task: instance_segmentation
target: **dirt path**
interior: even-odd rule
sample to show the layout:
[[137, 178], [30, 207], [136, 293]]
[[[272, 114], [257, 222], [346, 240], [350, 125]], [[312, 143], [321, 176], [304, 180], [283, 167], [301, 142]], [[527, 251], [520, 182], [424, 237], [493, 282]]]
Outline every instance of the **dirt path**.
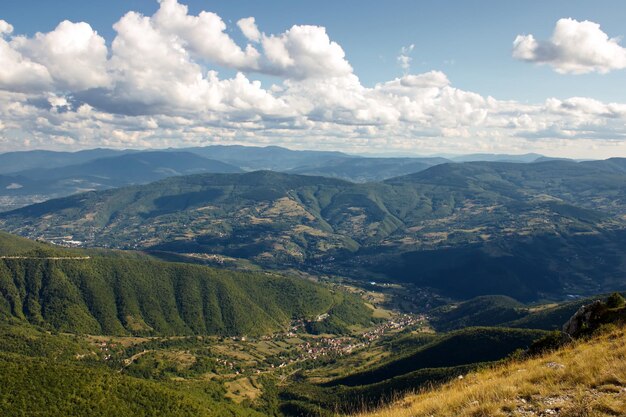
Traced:
[[91, 258], [90, 256], [65, 257], [38, 257], [16, 256], [0, 256], [0, 259], [25, 259], [46, 260], [87, 260]]
[[143, 350], [143, 351], [136, 354], [128, 358], [123, 360], [123, 368], [118, 372], [120, 372], [125, 368], [131, 365], [134, 361], [138, 359], [142, 356], [146, 354], [155, 351], [153, 350]]

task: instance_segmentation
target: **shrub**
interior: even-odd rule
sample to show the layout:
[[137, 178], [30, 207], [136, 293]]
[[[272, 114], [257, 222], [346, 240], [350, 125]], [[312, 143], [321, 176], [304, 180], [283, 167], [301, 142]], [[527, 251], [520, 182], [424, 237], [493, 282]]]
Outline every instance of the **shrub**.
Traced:
[[625, 306], [626, 305], [626, 301], [623, 296], [619, 293], [615, 292], [609, 296], [607, 300], [607, 307], [612, 308], [621, 308]]

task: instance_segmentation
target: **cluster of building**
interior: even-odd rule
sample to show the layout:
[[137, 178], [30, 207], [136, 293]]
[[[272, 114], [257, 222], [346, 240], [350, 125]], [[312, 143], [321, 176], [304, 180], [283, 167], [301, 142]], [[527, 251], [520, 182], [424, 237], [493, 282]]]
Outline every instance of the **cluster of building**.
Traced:
[[298, 348], [301, 353], [299, 360], [315, 360], [324, 357], [337, 355], [338, 356], [342, 356], [350, 353], [354, 350], [366, 346], [366, 344], [362, 342], [356, 342], [353, 338], [345, 337], [324, 337], [311, 341], [307, 341], [299, 345]]
[[[298, 345], [300, 355], [297, 359], [288, 361], [287, 363], [319, 359], [324, 357], [341, 356], [349, 354], [358, 349], [366, 347], [388, 333], [401, 331], [409, 327], [417, 327], [425, 324], [427, 320], [426, 315], [400, 314], [391, 319], [364, 333], [359, 338], [349, 337], [324, 337], [306, 341]], [[292, 326], [292, 331], [298, 330], [300, 325]]]
[[423, 315], [401, 314], [383, 323], [371, 330], [362, 334], [362, 338], [366, 340], [369, 343], [373, 342], [379, 339], [387, 333], [394, 331], [401, 331], [408, 327], [423, 325], [427, 322], [427, 316]]
[[110, 342], [102, 341], [97, 345], [101, 352], [102, 356], [101, 356], [104, 361], [107, 361], [113, 358], [112, 352], [118, 347], [118, 345]]

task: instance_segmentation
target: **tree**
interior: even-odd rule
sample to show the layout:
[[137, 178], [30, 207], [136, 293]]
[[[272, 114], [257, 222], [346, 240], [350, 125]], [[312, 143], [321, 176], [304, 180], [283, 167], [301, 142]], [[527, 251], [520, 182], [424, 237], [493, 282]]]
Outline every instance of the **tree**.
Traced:
[[623, 296], [619, 293], [615, 292], [609, 296], [607, 300], [607, 307], [612, 308], [620, 308], [624, 307], [625, 304], [626, 306], [626, 301]]

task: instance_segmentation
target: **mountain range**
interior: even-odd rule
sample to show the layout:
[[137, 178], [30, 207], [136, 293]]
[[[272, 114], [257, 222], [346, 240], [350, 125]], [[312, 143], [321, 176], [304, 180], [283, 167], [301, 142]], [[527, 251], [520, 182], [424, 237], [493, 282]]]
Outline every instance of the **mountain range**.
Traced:
[[203, 174], [168, 178], [154, 183], [75, 195], [0, 214], [2, 228], [29, 237], [57, 241], [78, 241], [84, 245], [169, 252], [250, 261], [264, 267], [278, 268], [293, 267], [323, 273], [334, 273], [366, 279], [408, 282], [437, 289], [450, 296], [464, 298], [488, 294], [505, 294], [524, 300], [596, 293], [623, 286], [624, 267], [621, 253], [626, 237], [624, 219], [626, 212], [626, 160], [616, 158], [603, 161], [579, 162], [558, 160], [532, 163], [477, 162], [438, 164], [420, 172], [379, 182], [354, 183], [338, 179], [263, 171], [235, 174]]
[[230, 146], [215, 146], [154, 150], [123, 150], [97, 149], [73, 152], [33, 151], [11, 152], [0, 155], [0, 211], [5, 211], [49, 199], [61, 197], [84, 191], [106, 189], [135, 184], [144, 184], [168, 177], [200, 173], [227, 173], [263, 170], [333, 177], [355, 182], [381, 181], [393, 177], [418, 172], [440, 163], [483, 160], [494, 161], [510, 161], [526, 163], [541, 159], [542, 155], [501, 155], [479, 154], [449, 159], [438, 157], [362, 157], [339, 152], [321, 151], [297, 151], [275, 146], [262, 147]]

